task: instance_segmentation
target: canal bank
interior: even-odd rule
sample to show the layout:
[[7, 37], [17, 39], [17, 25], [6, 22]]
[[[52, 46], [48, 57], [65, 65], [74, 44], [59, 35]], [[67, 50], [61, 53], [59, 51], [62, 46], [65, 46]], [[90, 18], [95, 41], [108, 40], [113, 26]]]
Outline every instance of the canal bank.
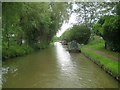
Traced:
[[83, 54], [93, 62], [99, 66], [101, 68], [107, 73], [120, 82], [120, 75], [119, 75], [115, 73], [111, 70], [108, 68], [107, 69], [105, 64], [101, 64], [100, 61], [97, 60], [87, 54], [83, 52], [81, 53]]
[[119, 57], [118, 59], [119, 53], [117, 52], [113, 52], [109, 50], [104, 49], [104, 41], [99, 37], [95, 37], [95, 39], [90, 42], [88, 42], [90, 43], [86, 45], [81, 48], [83, 54], [92, 61], [96, 64], [106, 72], [114, 78], [119, 81], [120, 81], [120, 70], [119, 68], [120, 64]]
[[69, 53], [64, 46], [57, 42], [54, 46], [47, 49], [42, 50], [42, 51], [30, 54], [26, 56], [20, 57], [3, 62], [3, 67], [5, 68], [9, 68], [8, 72], [7, 73], [3, 75], [4, 82], [3, 83], [3, 88], [118, 88], [120, 84], [110, 76], [107, 74], [100, 68], [83, 55], [80, 53]]

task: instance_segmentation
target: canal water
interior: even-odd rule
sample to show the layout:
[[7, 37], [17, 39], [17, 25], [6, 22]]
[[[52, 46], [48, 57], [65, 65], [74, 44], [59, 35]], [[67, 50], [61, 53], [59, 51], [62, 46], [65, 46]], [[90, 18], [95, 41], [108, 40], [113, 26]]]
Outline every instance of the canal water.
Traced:
[[69, 53], [64, 46], [63, 46], [58, 42], [56, 42], [53, 47], [43, 50], [39, 52], [36, 52], [26, 56], [20, 57], [3, 62], [3, 84], [3, 88], [118, 88], [119, 83], [109, 75], [87, 58], [83, 55], [80, 53]]

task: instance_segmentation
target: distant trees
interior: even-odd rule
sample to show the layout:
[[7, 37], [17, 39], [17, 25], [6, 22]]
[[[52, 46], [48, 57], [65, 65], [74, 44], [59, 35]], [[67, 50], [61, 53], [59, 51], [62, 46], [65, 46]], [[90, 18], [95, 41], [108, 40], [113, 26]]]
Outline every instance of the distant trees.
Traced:
[[68, 40], [66, 41], [70, 41], [74, 39], [78, 41], [80, 43], [86, 43], [88, 40], [90, 36], [90, 32], [92, 36], [95, 33], [101, 36], [105, 41], [105, 48], [108, 49], [115, 51], [120, 51], [120, 43], [119, 39], [120, 27], [120, 3], [118, 2], [76, 2], [77, 6], [78, 6], [73, 12], [77, 13], [77, 19], [79, 23], [79, 24], [84, 23], [85, 27], [84, 25], [84, 28], [87, 27], [85, 28], [87, 29], [82, 29], [83, 27], [80, 26], [74, 26], [69, 30], [66, 31], [62, 36], [62, 38]]
[[61, 39], [65, 40], [69, 42], [73, 40], [75, 40], [80, 44], [87, 44], [90, 37], [91, 31], [90, 33], [90, 29], [86, 27], [87, 26], [83, 24], [81, 25], [75, 25], [71, 28], [69, 30], [65, 31], [61, 37]]
[[54, 2], [41, 2], [37, 3], [21, 2], [22, 3], [14, 2], [5, 2], [3, 3], [2, 4], [2, 18], [3, 16], [2, 23], [2, 31], [3, 35], [2, 36], [2, 40], [3, 58], [7, 58], [17, 56], [22, 55], [29, 52], [32, 49], [39, 49], [44, 48], [49, 45], [50, 42], [53, 37], [59, 29], [61, 27], [63, 20], [69, 19], [68, 18], [68, 13], [67, 9], [68, 7], [68, 3], [58, 2], [60, 3]]

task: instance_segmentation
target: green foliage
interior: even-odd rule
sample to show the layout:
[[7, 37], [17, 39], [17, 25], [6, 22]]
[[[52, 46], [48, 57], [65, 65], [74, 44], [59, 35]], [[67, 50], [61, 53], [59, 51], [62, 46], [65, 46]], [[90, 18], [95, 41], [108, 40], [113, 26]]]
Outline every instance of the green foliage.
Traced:
[[94, 36], [94, 39], [93, 40], [89, 40], [89, 42], [86, 46], [86, 47], [95, 49], [100, 50], [104, 48], [105, 41], [104, 41], [102, 37], [98, 36]]
[[[27, 51], [28, 53], [27, 48], [29, 51], [29, 47], [36, 50], [42, 49], [47, 47], [52, 39], [53, 37], [59, 29], [63, 21], [64, 20], [65, 20], [68, 14], [67, 11], [68, 4], [66, 3], [61, 3], [63, 2], [57, 3], [42, 2], [38, 3], [39, 2], [32, 3], [27, 2], [23, 3], [24, 2], [19, 3], [13, 2], [6, 2], [2, 3], [2, 17], [3, 15], [2, 24], [3, 40], [2, 44], [3, 54], [3, 58], [7, 58], [17, 56], [26, 54]], [[24, 50], [25, 48], [26, 50]]]
[[81, 24], [83, 25], [75, 25], [71, 28], [69, 30], [65, 31], [61, 37], [63, 39], [69, 42], [73, 40], [75, 40], [80, 44], [87, 44], [90, 37], [90, 29], [88, 29], [85, 25]]
[[107, 45], [106, 44], [107, 49], [109, 49], [115, 51], [120, 51], [120, 44], [119, 37], [120, 29], [119, 31], [120, 27], [120, 16], [105, 16], [101, 18], [100, 19], [97, 24], [94, 25], [93, 29], [96, 34], [102, 36], [105, 41]]
[[29, 53], [33, 51], [33, 49], [32, 48], [28, 46], [24, 46], [24, 45], [20, 47], [21, 46], [15, 45], [14, 46], [10, 46], [8, 49], [6, 46], [3, 46], [2, 51], [2, 56], [3, 60], [6, 59], [15, 57], [24, 55]]
[[[39, 42], [43, 43], [43, 41], [47, 42], [49, 43], [52, 38], [56, 33], [60, 26], [60, 23], [64, 20], [60, 18], [62, 17], [60, 16], [64, 17], [66, 13], [65, 14], [66, 9], [65, 11], [66, 4], [64, 3], [50, 3], [52, 4], [46, 3], [28, 3], [24, 4], [24, 12], [23, 16], [21, 18], [21, 24], [23, 29], [27, 35], [26, 34], [26, 38], [28, 42], [31, 46], [35, 46], [32, 44], [35, 44]], [[25, 13], [26, 16], [24, 16]], [[61, 15], [60, 13], [61, 11]], [[64, 8], [61, 8], [62, 7]]]
[[[112, 15], [110, 14], [115, 15], [116, 14], [115, 9], [115, 8], [118, 3], [119, 2], [76, 2], [76, 3], [78, 7], [78, 8], [73, 11], [76, 13], [77, 13], [77, 19], [78, 21], [83, 23], [83, 22], [87, 24], [88, 27], [92, 28], [93, 24], [97, 22], [97, 21], [101, 16], [108, 15]], [[120, 10], [119, 8], [118, 10]]]
[[117, 15], [120, 15], [120, 3], [119, 1], [116, 7], [116, 11]]
[[60, 38], [56, 36], [54, 36], [51, 41], [52, 42], [56, 42], [60, 40]]
[[105, 44], [105, 42], [102, 37], [98, 36], [95, 35], [93, 40], [90, 40], [88, 44], [82, 47], [86, 48], [90, 48], [101, 51], [101, 52], [105, 52], [107, 54], [111, 55], [115, 57], [118, 57], [119, 53], [120, 52], [115, 52], [108, 50], [104, 48]]
[[102, 27], [101, 24], [98, 23], [94, 25], [93, 28], [94, 32], [98, 35], [102, 36], [103, 32], [102, 28], [100, 27]]

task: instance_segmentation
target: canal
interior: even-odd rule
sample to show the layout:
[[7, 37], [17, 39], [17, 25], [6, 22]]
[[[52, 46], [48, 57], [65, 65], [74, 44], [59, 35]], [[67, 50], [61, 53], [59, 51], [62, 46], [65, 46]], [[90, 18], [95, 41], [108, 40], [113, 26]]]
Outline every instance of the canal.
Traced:
[[95, 64], [83, 55], [80, 53], [69, 53], [64, 46], [63, 46], [58, 42], [56, 42], [53, 47], [37, 52], [21, 57], [15, 58], [16, 59], [11, 59], [4, 62], [3, 63], [4, 74], [3, 75], [3, 88], [118, 88], [118, 84], [120, 85], [119, 83]]

